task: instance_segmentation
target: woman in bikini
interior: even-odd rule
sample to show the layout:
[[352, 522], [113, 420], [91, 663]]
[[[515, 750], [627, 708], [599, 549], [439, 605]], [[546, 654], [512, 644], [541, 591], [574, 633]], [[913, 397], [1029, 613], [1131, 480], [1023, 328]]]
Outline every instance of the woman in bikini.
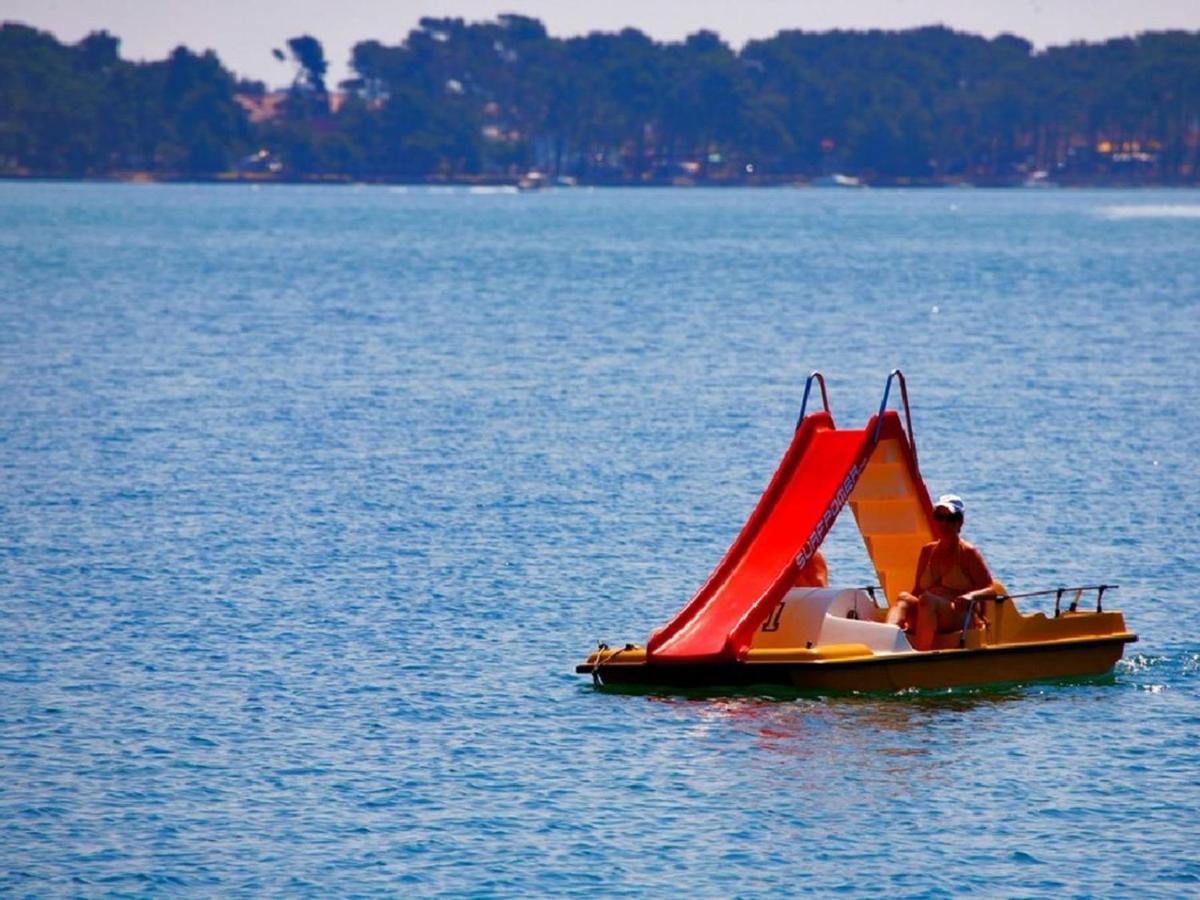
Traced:
[[923, 546], [918, 561], [913, 592], [901, 592], [897, 602], [888, 612], [887, 621], [902, 628], [911, 635], [914, 648], [923, 650], [932, 648], [937, 632], [961, 629], [973, 593], [986, 594], [992, 587], [993, 579], [979, 551], [971, 544], [960, 539], [959, 535], [964, 521], [964, 503], [957, 495], [946, 494], [940, 497], [934, 507], [934, 530], [937, 541]]

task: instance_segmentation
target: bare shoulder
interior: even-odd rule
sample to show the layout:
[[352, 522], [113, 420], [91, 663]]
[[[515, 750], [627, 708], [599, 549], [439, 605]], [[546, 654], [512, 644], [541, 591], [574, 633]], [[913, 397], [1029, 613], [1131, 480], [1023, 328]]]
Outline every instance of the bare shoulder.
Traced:
[[986, 563], [976, 546], [963, 540], [961, 544], [965, 555], [979, 566], [985, 572], [989, 571]]

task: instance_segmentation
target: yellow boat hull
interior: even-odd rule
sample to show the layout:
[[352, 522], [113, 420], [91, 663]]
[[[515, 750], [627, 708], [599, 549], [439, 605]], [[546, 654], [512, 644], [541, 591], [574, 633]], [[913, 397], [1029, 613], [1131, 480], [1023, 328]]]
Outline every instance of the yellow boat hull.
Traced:
[[883, 654], [857, 651], [853, 645], [790, 651], [752, 652], [745, 661], [714, 664], [690, 665], [647, 661], [644, 648], [596, 652], [575, 669], [580, 674], [592, 673], [600, 683], [674, 687], [745, 687], [758, 685], [833, 692], [863, 692], [945, 688], [1099, 675], [1109, 672], [1122, 655], [1126, 644], [1138, 640], [1132, 632], [1019, 644]]

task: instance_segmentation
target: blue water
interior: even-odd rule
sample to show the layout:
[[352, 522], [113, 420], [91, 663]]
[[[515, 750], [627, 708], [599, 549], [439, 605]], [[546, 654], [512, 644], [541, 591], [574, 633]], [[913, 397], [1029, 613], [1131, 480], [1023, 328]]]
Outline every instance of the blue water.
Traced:
[[[531, 195], [374, 187], [137, 186], [0, 183], [0, 891], [22, 894], [397, 894], [750, 896], [781, 893], [1194, 896], [1200, 889], [1200, 487], [1200, 192], [560, 191]], [[824, 370], [838, 421], [857, 427], [872, 412], [892, 366], [907, 372], [921, 462], [932, 492], [955, 491], [967, 500], [967, 532], [1012, 591], [1106, 579], [1140, 640], [1109, 680], [878, 697], [624, 695], [598, 692], [572, 668], [597, 641], [643, 640], [689, 597], [736, 533], [786, 445], [808, 371]], [[873, 580], [852, 524], [840, 523], [825, 546], [835, 584]]]

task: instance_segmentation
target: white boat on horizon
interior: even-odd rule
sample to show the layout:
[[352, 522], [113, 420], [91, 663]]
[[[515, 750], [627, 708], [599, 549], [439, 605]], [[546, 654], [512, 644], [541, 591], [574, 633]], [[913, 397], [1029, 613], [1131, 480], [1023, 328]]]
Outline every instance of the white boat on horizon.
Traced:
[[834, 173], [829, 175], [819, 177], [811, 182], [812, 187], [837, 188], [862, 188], [866, 187], [865, 183], [859, 177], [838, 173]]

